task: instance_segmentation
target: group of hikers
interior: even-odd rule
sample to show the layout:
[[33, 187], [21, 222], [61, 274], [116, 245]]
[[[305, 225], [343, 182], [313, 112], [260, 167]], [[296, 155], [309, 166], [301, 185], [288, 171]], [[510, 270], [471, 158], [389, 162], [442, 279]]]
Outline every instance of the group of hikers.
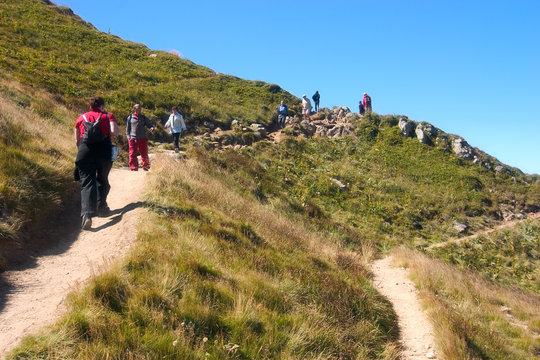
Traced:
[[[115, 157], [111, 137], [120, 135], [117, 121], [113, 114], [105, 111], [105, 103], [103, 97], [95, 97], [90, 100], [90, 111], [80, 115], [75, 124], [75, 138], [78, 151], [75, 163], [75, 178], [81, 181], [81, 228], [86, 230], [92, 226], [92, 217], [99, 216], [104, 217], [110, 215], [110, 209], [107, 204], [107, 198], [110, 188], [108, 177]], [[146, 171], [150, 170], [150, 163], [148, 155], [148, 145], [147, 128], [153, 133], [154, 127], [148, 117], [144, 115], [140, 104], [134, 104], [132, 113], [126, 118], [126, 135], [129, 146], [129, 167], [131, 171], [137, 171], [139, 167], [137, 156], [139, 152], [142, 160], [142, 169]], [[182, 132], [187, 130], [183, 117], [178, 111], [177, 107], [173, 106], [172, 111], [165, 125], [173, 136], [175, 152], [179, 152], [179, 138]]]
[[[288, 115], [288, 108], [283, 99], [280, 104], [277, 108], [278, 118], [278, 125], [282, 130], [285, 126], [285, 122]], [[312, 108], [311, 101], [308, 99], [306, 94], [302, 94], [302, 120], [309, 120], [310, 118]], [[366, 113], [372, 111], [371, 98], [368, 94], [364, 92], [363, 99], [359, 101], [359, 113], [362, 115]], [[315, 113], [319, 111], [320, 96], [318, 89], [312, 97], [315, 105], [314, 109]]]
[[[110, 190], [108, 176], [117, 153], [117, 149], [112, 144], [111, 137], [119, 136], [119, 129], [117, 121], [113, 114], [105, 111], [105, 100], [101, 97], [95, 97], [90, 100], [90, 111], [80, 115], [75, 124], [75, 138], [78, 151], [75, 163], [75, 178], [81, 182], [81, 228], [86, 230], [92, 226], [92, 217], [110, 215], [110, 209], [107, 204], [107, 197]], [[126, 118], [126, 135], [129, 147], [129, 167], [131, 171], [136, 171], [140, 168], [137, 157], [140, 152], [142, 163], [142, 169], [146, 171], [150, 170], [150, 162], [148, 154], [148, 144], [147, 129], [154, 133], [154, 127], [149, 118], [142, 113], [142, 108], [140, 104], [134, 104], [132, 113]], [[175, 151], [179, 152], [179, 139], [182, 132], [187, 130], [183, 116], [179, 113], [177, 107], [173, 106], [168, 119], [164, 126], [168, 128], [173, 138]], [[278, 116], [278, 126], [283, 129], [288, 115], [288, 108], [283, 100], [277, 108]], [[309, 120], [312, 106], [310, 101], [304, 93], [302, 97], [302, 110], [303, 120]], [[359, 103], [360, 114], [371, 111], [371, 97], [364, 92], [364, 97]], [[319, 111], [320, 94], [317, 90], [312, 97], [315, 105], [315, 112]]]

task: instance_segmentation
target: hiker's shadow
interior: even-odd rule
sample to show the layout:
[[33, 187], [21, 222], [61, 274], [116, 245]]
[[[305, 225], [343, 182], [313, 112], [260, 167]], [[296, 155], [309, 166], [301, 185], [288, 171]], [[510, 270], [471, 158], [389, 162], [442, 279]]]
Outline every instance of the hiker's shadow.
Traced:
[[107, 222], [102, 225], [95, 228], [91, 228], [87, 231], [94, 232], [98, 232], [105, 229], [115, 225], [122, 220], [124, 214], [128, 212], [136, 209], [142, 206], [143, 204], [141, 201], [133, 203], [128, 204], [122, 208], [111, 211], [108, 217], [112, 218]]
[[[27, 242], [25, 246], [17, 249], [11, 253], [7, 263], [11, 265], [4, 270], [13, 271], [22, 271], [37, 267], [39, 258], [46, 256], [58, 255], [67, 252], [81, 234], [78, 204], [74, 204], [77, 206], [68, 206], [50, 222], [49, 226], [31, 241]], [[114, 210], [109, 214], [110, 220], [97, 228], [90, 229], [91, 232], [97, 232], [108, 228], [120, 222], [125, 214], [138, 208], [145, 204], [139, 201], [128, 204], [122, 208]], [[21, 291], [14, 282], [13, 282], [2, 273], [0, 273], [0, 312], [5, 308], [9, 295]]]

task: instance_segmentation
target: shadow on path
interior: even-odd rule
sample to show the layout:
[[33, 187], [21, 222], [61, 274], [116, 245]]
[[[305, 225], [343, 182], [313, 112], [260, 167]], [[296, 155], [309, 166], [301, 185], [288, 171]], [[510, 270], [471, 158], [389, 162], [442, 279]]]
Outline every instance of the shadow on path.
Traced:
[[[46, 227], [38, 233], [23, 247], [11, 251], [7, 257], [9, 265], [7, 271], [12, 271], [16, 272], [36, 268], [40, 257], [59, 255], [65, 253], [73, 244], [78, 238], [81, 232], [80, 225], [80, 199], [74, 199], [66, 204], [63, 210], [49, 221]], [[144, 205], [141, 201], [126, 204], [123, 208], [112, 210], [109, 221], [98, 227], [90, 229], [89, 232], [97, 232], [106, 229], [119, 223], [127, 212], [132, 211]], [[5, 308], [8, 296], [20, 290], [9, 281], [6, 277], [6, 273], [0, 273], [0, 312]]]

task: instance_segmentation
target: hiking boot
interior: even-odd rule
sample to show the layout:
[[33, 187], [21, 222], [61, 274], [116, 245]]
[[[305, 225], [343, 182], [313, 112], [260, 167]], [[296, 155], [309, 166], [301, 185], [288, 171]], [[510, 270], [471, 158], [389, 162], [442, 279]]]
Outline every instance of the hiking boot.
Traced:
[[109, 207], [108, 206], [98, 207], [98, 216], [101, 217], [107, 217], [109, 216], [111, 211]]
[[92, 221], [91, 217], [85, 214], [85, 215], [82, 216], [81, 228], [84, 230], [86, 230], [90, 229], [91, 225], [92, 225]]

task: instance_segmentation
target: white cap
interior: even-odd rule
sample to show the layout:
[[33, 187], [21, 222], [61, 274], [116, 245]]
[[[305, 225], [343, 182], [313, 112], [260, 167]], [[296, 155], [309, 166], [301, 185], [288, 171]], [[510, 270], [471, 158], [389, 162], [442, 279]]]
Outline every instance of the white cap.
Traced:
[[302, 97], [306, 97], [306, 94], [303, 94]]

